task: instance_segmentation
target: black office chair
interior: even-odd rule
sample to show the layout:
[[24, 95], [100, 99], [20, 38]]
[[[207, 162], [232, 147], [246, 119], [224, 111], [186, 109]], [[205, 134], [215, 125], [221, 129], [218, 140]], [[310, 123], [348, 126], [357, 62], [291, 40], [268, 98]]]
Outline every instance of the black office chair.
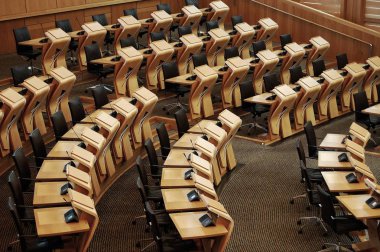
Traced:
[[261, 117], [262, 114], [270, 112], [268, 106], [261, 105], [259, 104], [254, 104], [243, 101], [247, 98], [255, 96], [253, 85], [251, 80], [246, 80], [248, 81], [245, 81], [240, 84], [240, 88], [242, 104], [242, 109], [252, 114], [252, 116], [253, 122], [245, 124], [242, 125], [241, 128], [248, 127], [248, 134], [249, 136], [252, 130], [252, 129], [256, 129], [258, 128], [266, 132], [267, 132], [267, 128], [265, 126], [261, 125], [256, 121], [257, 117]]
[[[145, 168], [143, 164], [142, 160], [140, 156], [138, 156], [136, 160], [136, 168], [138, 172], [139, 176], [140, 179], [144, 188], [146, 199], [155, 202], [163, 202], [163, 200], [160, 186], [151, 185], [149, 182], [148, 175]], [[160, 177], [152, 174], [149, 175], [149, 176], [155, 179], [160, 179]]]
[[[137, 12], [138, 11], [134, 8], [130, 9], [123, 10], [123, 11], [124, 16], [129, 16], [129, 15], [134, 17], [134, 18], [138, 20], [139, 18]], [[139, 46], [143, 46], [139, 43], [139, 38], [141, 38], [146, 34], [148, 33], [148, 29], [146, 27], [142, 27], [139, 32], [137, 40], [137, 42]]]
[[158, 179], [160, 179], [162, 172], [162, 170], [163, 166], [159, 164], [158, 157], [162, 157], [162, 155], [159, 155], [157, 154], [152, 141], [151, 139], [147, 139], [144, 144], [144, 147], [147, 153], [152, 176], [156, 176], [153, 178]]
[[171, 149], [171, 147], [169, 135], [165, 125], [165, 123], [161, 122], [156, 128], [157, 134], [159, 139], [161, 150], [161, 154], [164, 161], [168, 155]]
[[163, 62], [162, 67], [163, 75], [165, 83], [165, 88], [176, 93], [176, 97], [177, 101], [175, 103], [171, 103], [164, 105], [162, 109], [167, 112], [167, 114], [175, 110], [182, 109], [186, 109], [186, 104], [182, 103], [180, 99], [182, 96], [183, 98], [185, 94], [190, 92], [189, 88], [184, 86], [171, 83], [165, 81], [168, 79], [179, 76], [179, 71], [177, 63], [174, 61], [171, 62]]
[[186, 110], [182, 109], [178, 111], [174, 114], [178, 133], [178, 137], [181, 138], [190, 128], [190, 127], [186, 113]]
[[[16, 170], [17, 170], [21, 185], [21, 188], [22, 192], [33, 192], [34, 190], [34, 186], [35, 176], [37, 172], [38, 167], [30, 165], [28, 161], [28, 159], [25, 155], [23, 148], [24, 147], [19, 147], [21, 148], [16, 149], [12, 155], [12, 158], [15, 164]], [[34, 171], [32, 176], [32, 167]]]
[[[103, 26], [107, 26], [108, 25], [108, 21], [106, 15], [104, 14], [97, 14], [99, 15], [94, 15], [92, 16], [92, 20], [97, 22]], [[106, 54], [108, 55], [112, 52], [111, 51], [109, 46], [113, 44], [114, 40], [114, 35], [107, 31], [106, 36], [104, 40], [105, 43], [107, 48]]]
[[272, 90], [277, 86], [281, 84], [280, 82], [278, 73], [271, 73], [263, 76], [264, 85], [265, 89], [266, 92], [270, 92]]
[[[63, 20], [56, 20], [56, 27], [59, 28], [60, 28], [67, 33], [72, 32], [73, 32], [73, 30], [70, 21], [67, 19]], [[79, 44], [78, 40], [76, 40], [72, 38], [71, 40], [68, 48], [70, 53], [70, 59], [73, 64], [76, 60], [75, 53], [78, 48]]]
[[82, 103], [80, 99], [81, 98], [77, 96], [71, 98], [68, 103], [72, 119], [72, 124], [75, 125], [76, 123], [80, 123], [86, 116], [86, 112]]
[[258, 52], [265, 50], [266, 50], [266, 45], [264, 40], [260, 40], [262, 41], [257, 41], [253, 43], [253, 56], [256, 57]]
[[336, 55], [337, 67], [340, 70], [344, 68], [349, 62], [348, 63], [348, 58], [346, 53], [344, 53]]
[[105, 87], [100, 85], [99, 85], [92, 88], [91, 87], [91, 92], [94, 100], [95, 108], [98, 109], [102, 108], [102, 107], [110, 102], [107, 95], [109, 93]]
[[291, 84], [295, 84], [298, 80], [304, 77], [305, 75], [303, 71], [301, 66], [299, 65], [295, 66], [291, 66], [293, 67], [289, 68], [290, 74], [290, 82]]
[[[156, 5], [157, 10], [164, 10], [166, 12], [170, 15], [172, 14], [171, 8], [169, 4], [167, 3], [161, 3]], [[179, 27], [177, 23], [172, 23], [172, 24], [169, 31], [169, 39], [171, 42], [172, 38], [172, 32], [175, 31]]]
[[219, 24], [217, 20], [213, 20], [211, 21], [207, 21], [206, 24], [206, 31], [208, 32], [213, 29], [219, 28]]
[[320, 58], [312, 62], [313, 69], [314, 73], [315, 78], [316, 77], [320, 76], [323, 72], [324, 71], [326, 70], [326, 67], [324, 59]]
[[280, 41], [282, 49], [284, 49], [284, 47], [288, 44], [293, 42], [291, 34], [283, 34], [281, 35], [280, 36]]
[[236, 25], [244, 22], [243, 19], [243, 17], [241, 16], [231, 16], [231, 21], [233, 29], [234, 31], [235, 29], [235, 27]]
[[166, 37], [164, 33], [165, 32], [159, 31], [161, 32], [152, 32], [150, 33], [151, 41], [152, 42], [161, 40], [165, 40], [166, 42]]
[[306, 137], [308, 148], [308, 150], [309, 158], [313, 159], [317, 159], [318, 157], [318, 151], [323, 149], [318, 147], [316, 134], [315, 133], [314, 127], [311, 122], [312, 121], [307, 121], [305, 125], [304, 126], [304, 130]]
[[199, 8], [200, 4], [199, 6], [199, 0], [185, 0], [185, 4], [186, 6], [190, 5], [194, 5], [195, 7]]
[[33, 72], [31, 70], [29, 66], [25, 65], [18, 65], [20, 66], [15, 66], [11, 67], [11, 72], [13, 81], [13, 85], [17, 88], [19, 84], [21, 84], [27, 79], [33, 76]]
[[[354, 239], [348, 233], [355, 231], [361, 231], [369, 228], [364, 223], [357, 219], [352, 215], [347, 215], [345, 214], [341, 215], [337, 215], [335, 210], [332, 196], [325, 191], [322, 187], [318, 185], [317, 190], [319, 195], [321, 207], [321, 215], [322, 219], [327, 225], [331, 227], [335, 234], [340, 235], [346, 235], [353, 243]], [[345, 248], [343, 250], [343, 246], [339, 240], [339, 236], [337, 236], [338, 240], [338, 244], [326, 243], [323, 245], [323, 249], [331, 247], [335, 249], [331, 251], [352, 251]], [[351, 244], [347, 245], [351, 250]]]
[[34, 155], [35, 161], [35, 163], [37, 167], [41, 167], [42, 164], [44, 160], [47, 156], [47, 152], [45, 144], [40, 133], [39, 129], [38, 128], [34, 130], [33, 130], [29, 137], [32, 147]]
[[136, 49], [138, 49], [138, 45], [134, 37], [130, 37], [126, 38], [120, 39], [120, 44], [121, 48], [129, 47], [131, 46], [135, 48]]
[[191, 26], [180, 26], [179, 28], [178, 26], [178, 31], [179, 37], [181, 37], [185, 35], [192, 34], [192, 30]]
[[67, 133], [69, 129], [66, 122], [65, 118], [62, 112], [62, 111], [58, 110], [60, 111], [55, 112], [51, 117], [52, 124], [55, 136], [56, 141], [62, 140], [62, 136], [66, 133]]
[[192, 57], [194, 68], [199, 67], [197, 66], [207, 65], [209, 64], [207, 58], [206, 54], [204, 53], [200, 53], [198, 54], [194, 54]]
[[224, 56], [225, 60], [226, 60], [230, 59], [228, 58], [239, 57], [239, 51], [237, 47], [230, 47], [225, 49], [225, 53]]
[[366, 93], [363, 91], [353, 95], [354, 99], [355, 107], [355, 121], [366, 126], [367, 130], [373, 130], [377, 128], [380, 124], [380, 117], [374, 117], [368, 114], [362, 113], [362, 109], [363, 110], [369, 107], [368, 99], [367, 98]]
[[19, 43], [24, 41], [31, 40], [31, 37], [29, 31], [27, 27], [23, 27], [21, 28], [13, 29], [13, 32], [16, 44], [16, 48], [17, 54], [21, 56], [26, 58], [30, 63], [30, 66], [33, 73], [35, 68], [36, 69], [40, 72], [41, 70], [33, 66], [33, 61], [37, 59], [41, 54], [41, 50], [35, 49], [31, 46], [21, 45], [19, 45]]

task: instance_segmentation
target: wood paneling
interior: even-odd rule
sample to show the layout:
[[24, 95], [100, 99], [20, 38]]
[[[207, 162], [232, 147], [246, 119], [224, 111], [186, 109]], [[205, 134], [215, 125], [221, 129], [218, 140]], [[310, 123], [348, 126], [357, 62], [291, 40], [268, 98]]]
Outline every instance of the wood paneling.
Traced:
[[57, 8], [62, 8], [72, 6], [84, 5], [87, 2], [84, 0], [57, 0]]
[[0, 1], [0, 16], [11, 15], [17, 14], [26, 13], [26, 9], [25, 0], [15, 0], [11, 1], [4, 0]]
[[48, 0], [26, 0], [26, 8], [27, 12], [35, 12], [42, 11], [46, 10], [53, 9], [57, 8], [56, 1]]

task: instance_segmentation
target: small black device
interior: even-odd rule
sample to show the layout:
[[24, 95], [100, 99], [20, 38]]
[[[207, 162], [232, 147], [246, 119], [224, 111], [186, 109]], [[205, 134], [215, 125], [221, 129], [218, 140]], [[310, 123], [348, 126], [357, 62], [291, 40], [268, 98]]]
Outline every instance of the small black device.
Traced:
[[86, 144], [84, 142], [80, 142], [77, 146], [78, 146], [84, 149], [86, 148]]
[[96, 131], [94, 132], [99, 132], [100, 129], [99, 126], [95, 125], [92, 127], [91, 126], [91, 130]]
[[137, 101], [137, 99], [136, 98], [132, 98], [132, 101], [131, 99], [130, 104], [135, 105], [136, 105]]
[[311, 49], [313, 45], [311, 44], [307, 44], [309, 45], [304, 46], [304, 49]]
[[370, 65], [368, 64], [366, 64], [362, 66], [365, 70], [368, 70], [370, 67]]
[[237, 34], [237, 30], [232, 30], [234, 31], [229, 32], [229, 35], [233, 35]]
[[83, 35], [85, 34], [85, 31], [80, 31], [76, 33], [78, 34], [76, 35], [80, 35], [78, 36]]
[[199, 156], [199, 154], [195, 151], [194, 151], [190, 154], [195, 154], [193, 155]]
[[109, 114], [113, 117], [116, 118], [117, 116], [117, 112], [115, 111], [113, 111]]
[[74, 162], [72, 161], [69, 162], [64, 165], [63, 173], [64, 172], [68, 171], [67, 170], [67, 168], [70, 164], [70, 166], [76, 167]]
[[44, 83], [51, 84], [52, 83], [54, 79], [51, 77], [43, 81], [46, 82]]
[[199, 218], [199, 220], [204, 228], [205, 227], [215, 226], [215, 225], [212, 219], [208, 214], [205, 214]]
[[292, 89], [296, 92], [299, 92], [300, 91], [302, 87], [300, 86], [298, 86]]
[[112, 24], [111, 28], [116, 29], [116, 28], [120, 28], [121, 24], [118, 23], [113, 25]]
[[285, 56], [287, 52], [288, 51], [284, 50], [277, 55], [281, 56]]
[[222, 72], [223, 72], [228, 70], [228, 66], [222, 66], [224, 67], [217, 69]]
[[345, 143], [347, 139], [352, 140], [352, 137], [349, 135], [347, 135], [342, 139], [341, 144], [344, 144]]
[[348, 173], [350, 174], [346, 175], [346, 179], [348, 183], [357, 183], [359, 182], [355, 174], [353, 173]]
[[274, 94], [275, 95], [272, 95], [266, 98], [266, 100], [276, 100], [274, 99], [278, 96]]
[[191, 76], [186, 78], [186, 80], [191, 81], [191, 80], [195, 80], [197, 77], [197, 75], [193, 75]]
[[155, 20], [152, 18], [150, 18], [146, 20], [147, 23], [151, 23]]
[[181, 47], [183, 46], [183, 42], [178, 42], [177, 45], [176, 43], [174, 47], [178, 47], [176, 48]]
[[77, 214], [74, 209], [72, 209], [68, 210], [64, 215], [65, 221], [67, 223], [79, 222], [79, 219]]
[[186, 180], [190, 180], [192, 177], [193, 170], [191, 169], [187, 170], [184, 174], [184, 179]]
[[346, 153], [341, 153], [338, 157], [338, 161], [341, 162], [348, 162], [349, 161], [348, 157]]
[[152, 54], [153, 50], [151, 49], [144, 51], [144, 54]]
[[258, 58], [256, 58], [250, 61], [252, 62], [249, 63], [255, 64], [259, 62], [261, 60]]
[[216, 126], [221, 127], [222, 127], [222, 122], [221, 121], [217, 121], [216, 124]]
[[64, 195], [68, 193], [68, 189], [70, 188], [71, 189], [73, 188], [71, 184], [68, 182], [64, 184], [61, 188], [60, 195]]
[[203, 38], [202, 41], [210, 41], [211, 39], [212, 38], [208, 36], [208, 37]]
[[212, 10], [212, 8], [208, 8], [203, 11], [207, 12], [211, 12]]
[[114, 57], [110, 60], [114, 62], [120, 61], [121, 57], [121, 56], [120, 57], [119, 55]]
[[366, 203], [370, 208], [375, 209], [380, 208], [380, 204], [374, 197], [370, 197], [367, 201], [366, 199]]
[[48, 42], [48, 38], [44, 38], [40, 40], [39, 43], [47, 43]]
[[183, 17], [184, 15], [184, 13], [181, 13], [177, 14], [177, 17]]
[[326, 80], [324, 78], [321, 78], [316, 81], [321, 84]]
[[261, 29], [262, 26], [259, 24], [255, 26], [254, 27], [255, 30]]
[[207, 141], [209, 140], [207, 136], [208, 135], [203, 135], [201, 138]]
[[200, 199], [199, 195], [196, 190], [194, 190], [190, 191], [187, 195], [188, 199], [190, 202], [199, 201]]
[[348, 72], [346, 71], [344, 71], [339, 74], [344, 77], [345, 76], [347, 76]]
[[24, 96], [27, 92], [28, 90], [25, 88], [24, 88], [19, 91], [17, 92], [21, 95]]

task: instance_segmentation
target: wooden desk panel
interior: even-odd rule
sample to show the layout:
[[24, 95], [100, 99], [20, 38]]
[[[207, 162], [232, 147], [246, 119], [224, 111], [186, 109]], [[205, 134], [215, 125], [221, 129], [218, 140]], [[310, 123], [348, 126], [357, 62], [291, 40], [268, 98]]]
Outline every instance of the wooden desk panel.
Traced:
[[64, 158], [71, 159], [71, 157], [69, 155], [69, 154], [74, 147], [75, 146], [82, 142], [80, 141], [58, 141], [48, 154], [47, 157], [54, 158]]
[[35, 207], [39, 207], [43, 206], [48, 207], [54, 206], [65, 205], [69, 204], [70, 200], [69, 196], [67, 194], [65, 195], [60, 195], [61, 187], [67, 183], [68, 182], [37, 182], [39, 183], [35, 183], [35, 186], [33, 200], [33, 204]]
[[82, 124], [78, 123], [60, 138], [62, 138], [62, 140], [75, 139], [80, 139], [79, 137], [82, 132], [84, 129], [85, 128], [90, 128], [94, 126], [96, 124]]
[[192, 127], [188, 130], [188, 133], [203, 134], [204, 134], [204, 129], [207, 125], [209, 123], [216, 123], [216, 121], [214, 120], [203, 120], [199, 122]]
[[190, 202], [187, 197], [187, 194], [193, 190], [195, 189], [193, 188], [178, 188], [174, 189], [161, 189], [162, 193], [166, 211], [170, 213], [172, 212], [195, 211], [202, 210], [206, 210], [206, 203], [201, 200], [197, 201]]
[[329, 132], [320, 144], [319, 147], [323, 148], [324, 149], [330, 149], [345, 150], [345, 145], [344, 143], [342, 144], [343, 139], [347, 136], [343, 134], [330, 134]]
[[45, 160], [40, 168], [36, 178], [37, 181], [66, 181], [67, 179], [66, 174], [63, 170], [65, 165], [66, 164], [70, 162], [70, 160]]
[[346, 176], [352, 172], [336, 171], [326, 171], [321, 173], [331, 193], [332, 192], [346, 193], [359, 192], [368, 192], [369, 188], [365, 185], [364, 181], [360, 181], [359, 183], [348, 183], [346, 179]]
[[373, 209], [368, 206], [368, 205], [364, 202], [372, 196], [369, 194], [362, 194], [360, 195], [352, 195], [338, 196], [336, 197], [339, 202], [350, 212], [358, 219], [379, 219], [380, 217], [380, 209]]
[[366, 109], [362, 110], [362, 113], [368, 114], [376, 116], [380, 116], [380, 104], [378, 104], [373, 106], [372, 106]]
[[162, 170], [161, 183], [161, 188], [191, 188], [195, 187], [194, 181], [191, 179], [185, 180], [184, 177], [185, 172], [189, 170], [191, 168], [163, 168]]
[[319, 151], [318, 154], [318, 167], [321, 168], [328, 168], [337, 170], [341, 169], [344, 170], [348, 170], [353, 169], [353, 168], [350, 162], [339, 162], [338, 160], [338, 156], [344, 152], [326, 151]]
[[167, 167], [173, 167], [173, 168], [177, 167], [181, 168], [186, 167], [191, 167], [190, 162], [189, 164], [190, 161], [186, 158], [193, 150], [172, 149], [166, 159], [164, 163], [164, 166]]
[[173, 148], [191, 149], [195, 148], [193, 146], [197, 138], [202, 136], [201, 134], [191, 133], [185, 133], [179, 140], [174, 143]]

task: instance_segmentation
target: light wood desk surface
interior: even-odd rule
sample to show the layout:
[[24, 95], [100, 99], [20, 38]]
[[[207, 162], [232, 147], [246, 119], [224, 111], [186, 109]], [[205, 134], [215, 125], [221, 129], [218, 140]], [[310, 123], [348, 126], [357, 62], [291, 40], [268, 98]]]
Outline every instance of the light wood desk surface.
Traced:
[[95, 123], [95, 119], [101, 112], [110, 113], [110, 110], [108, 109], [98, 109], [96, 110], [90, 114], [85, 117], [81, 122], [82, 123]]
[[262, 93], [264, 94], [257, 95], [244, 99], [245, 102], [259, 104], [266, 105], [270, 105], [274, 103], [276, 101], [274, 100], [267, 100], [267, 98], [275, 94], [271, 93]]
[[207, 124], [211, 123], [215, 123], [218, 121], [212, 120], [203, 120], [199, 122], [190, 128], [187, 132], [190, 133], [200, 134], [204, 134], [204, 129], [207, 125]]
[[373, 106], [372, 106], [366, 109], [362, 110], [362, 113], [368, 114], [376, 116], [380, 116], [380, 104], [378, 104]]
[[111, 65], [115, 65], [119, 64], [123, 62], [123, 59], [121, 58], [118, 60], [117, 61], [113, 61], [114, 58], [118, 56], [116, 55], [112, 55], [114, 56], [110, 56], [97, 59], [93, 60], [92, 60], [89, 62], [94, 64]]
[[48, 154], [47, 157], [54, 158], [58, 157], [59, 158], [63, 158], [72, 159], [69, 155], [69, 154], [74, 147], [75, 146], [82, 142], [80, 141], [58, 141], [51, 150]]
[[380, 209], [373, 209], [368, 206], [368, 205], [364, 202], [372, 196], [369, 194], [361, 194], [359, 195], [350, 195], [338, 196], [336, 197], [339, 202], [350, 212], [358, 219], [379, 219], [380, 217]]
[[165, 82], [176, 84], [188, 86], [194, 85], [192, 84], [196, 83], [196, 79], [194, 80], [187, 80], [187, 78], [193, 76], [193, 74], [189, 73], [187, 74], [186, 74], [170, 78], [165, 80]]
[[64, 182], [60, 181], [61, 182], [41, 182], [35, 183], [34, 193], [33, 200], [33, 205], [36, 207], [40, 207], [42, 206], [49, 207], [69, 204], [70, 200], [68, 194], [64, 195], [60, 195], [61, 187], [67, 183], [68, 182]]
[[165, 168], [166, 167], [181, 168], [191, 167], [190, 162], [187, 158], [186, 158], [189, 154], [193, 152], [193, 150], [179, 149], [172, 149], [166, 159], [164, 163]]
[[81, 30], [78, 30], [76, 31], [75, 31], [67, 33], [70, 37], [74, 39], [78, 39], [80, 37], [86, 35], [84, 34], [79, 34], [85, 31]]
[[[29, 46], [38, 47], [36, 48], [43, 47], [43, 45], [47, 44], [49, 40], [48, 39], [47, 37], [42, 37], [34, 39], [33, 39], [17, 43], [20, 45]], [[46, 40], [46, 42], [41, 42], [42, 40]]]
[[226, 235], [228, 232], [224, 225], [218, 224], [214, 226], [207, 227], [203, 227], [199, 220], [200, 216], [201, 217], [208, 212], [202, 211], [200, 212], [193, 212], [173, 213], [169, 214], [181, 237], [184, 240], [198, 239], [216, 237]]
[[193, 149], [193, 146], [197, 138], [202, 136], [201, 134], [187, 133], [185, 133], [184, 135], [173, 144], [173, 148], [191, 149]]
[[184, 180], [184, 176], [185, 172], [189, 170], [191, 168], [163, 168], [162, 170], [161, 183], [161, 188], [191, 188], [195, 187], [195, 185], [193, 179]]
[[342, 143], [343, 139], [347, 136], [343, 134], [330, 134], [329, 132], [320, 144], [319, 146], [324, 149], [331, 149], [342, 150], [342, 152], [346, 148], [344, 143]]
[[331, 193], [332, 192], [340, 192], [344, 193], [357, 192], [368, 192], [368, 188], [365, 184], [363, 180], [358, 183], [348, 183], [346, 179], [346, 176], [352, 172], [336, 171], [324, 171], [323, 170], [322, 175]]
[[44, 208], [34, 209], [34, 213], [35, 217], [37, 233], [39, 237], [46, 237], [66, 235], [75, 234], [85, 232], [89, 230], [89, 225], [87, 221], [82, 219], [75, 223], [66, 223], [63, 215], [73, 207], [55, 207], [53, 208]]
[[338, 160], [338, 156], [344, 152], [332, 151], [319, 151], [318, 154], [318, 167], [321, 168], [328, 168], [338, 170], [340, 169], [345, 170], [353, 169], [353, 168], [350, 162], [339, 162]]
[[78, 123], [75, 125], [66, 133], [61, 137], [62, 139], [62, 140], [77, 139], [78, 141], [80, 135], [84, 129], [85, 128], [90, 128], [94, 126], [96, 124], [84, 124]]
[[190, 202], [188, 199], [187, 194], [193, 190], [195, 189], [193, 188], [176, 188], [174, 189], [161, 189], [162, 193], [166, 211], [170, 213], [173, 212], [196, 211], [207, 210], [206, 203], [201, 200], [197, 201]]
[[[41, 166], [37, 175], [36, 178], [37, 181], [66, 181], [67, 179], [66, 173], [64, 172], [63, 171], [65, 165], [71, 161], [69, 160], [44, 160], [42, 166]], [[77, 166], [77, 164], [75, 161], [74, 164], [75, 162]]]

